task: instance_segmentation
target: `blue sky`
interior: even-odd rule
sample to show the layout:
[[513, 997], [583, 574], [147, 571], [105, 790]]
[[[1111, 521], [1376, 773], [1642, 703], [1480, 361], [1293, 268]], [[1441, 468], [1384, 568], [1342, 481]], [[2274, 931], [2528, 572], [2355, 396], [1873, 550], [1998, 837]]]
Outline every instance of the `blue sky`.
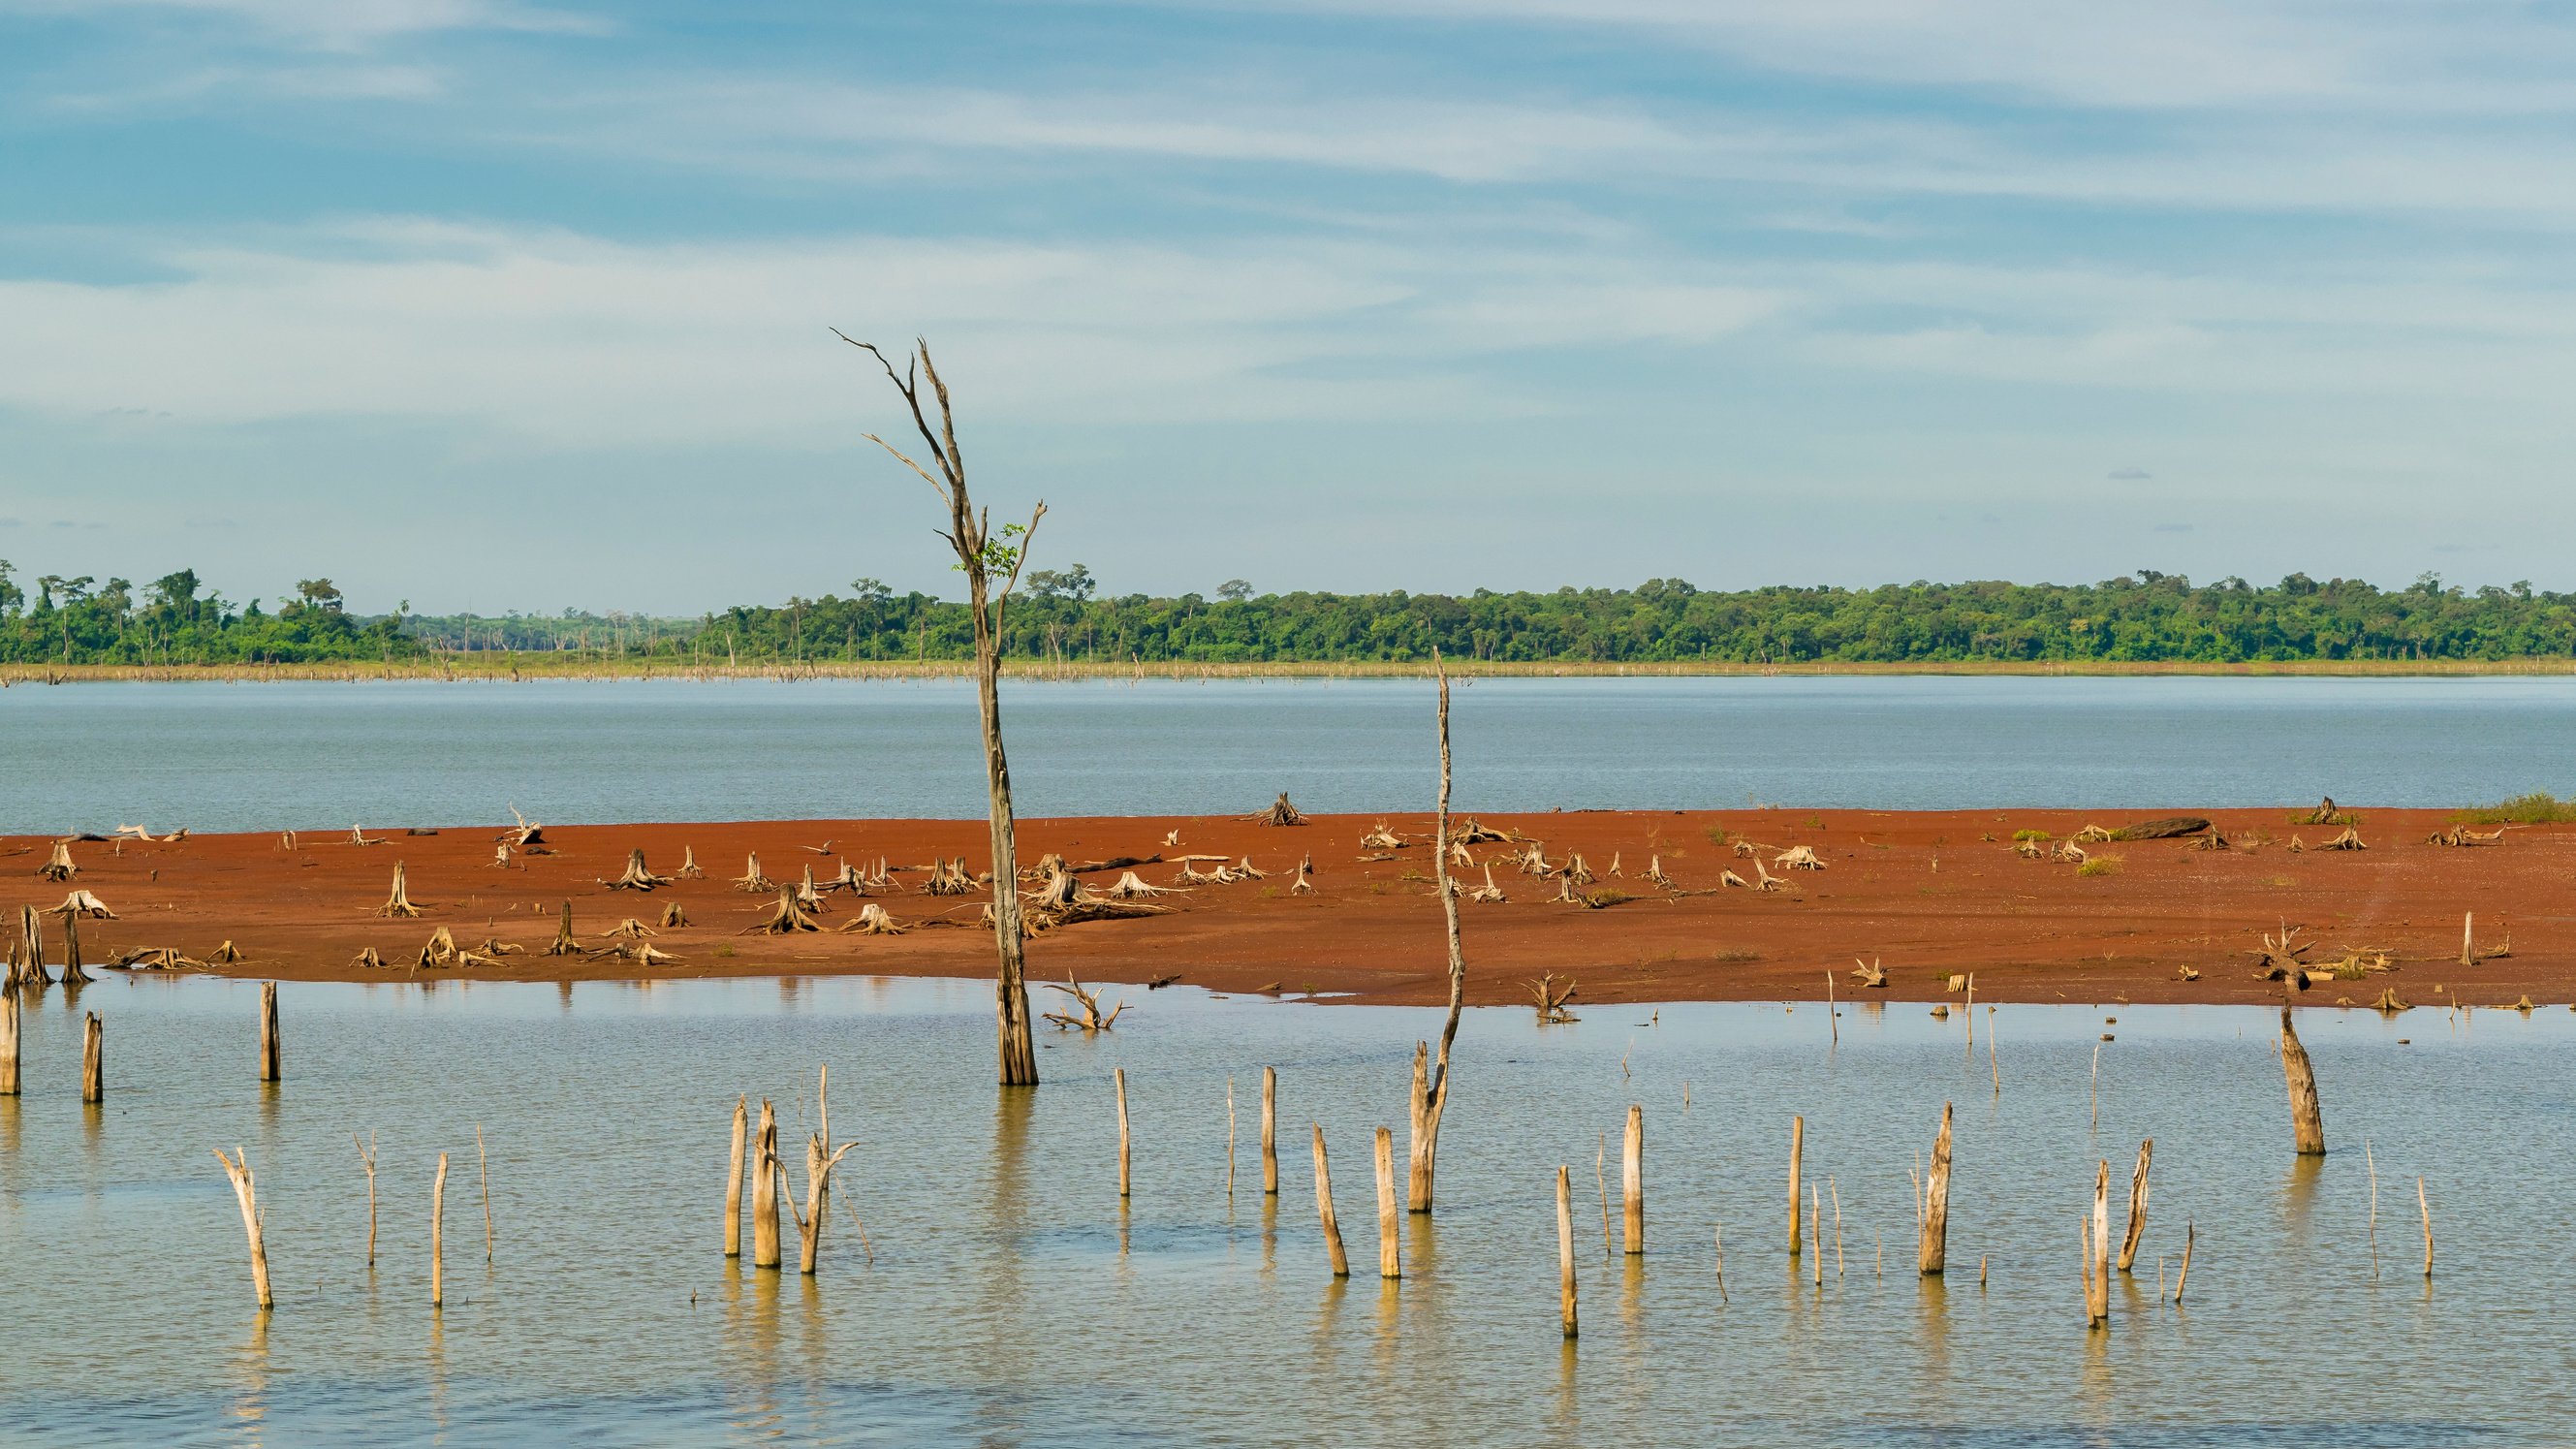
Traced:
[[1039, 563], [1086, 562], [1112, 591], [1596, 586], [1678, 575], [1706, 587], [1978, 577], [2083, 581], [2146, 566], [2203, 578], [2311, 573], [2568, 586], [2576, 221], [2576, 29], [2556, 7], [2478, 3], [1523, 0], [538, 6], [499, 0], [0, 0], [0, 553], [28, 572], [146, 577], [191, 564], [237, 598], [328, 573], [363, 607], [697, 610], [842, 588], [859, 574], [938, 591], [948, 583], [928, 492], [859, 436], [900, 423], [891, 394], [825, 326], [892, 343], [926, 333], [957, 393], [972, 476], [998, 515], [1048, 500]]

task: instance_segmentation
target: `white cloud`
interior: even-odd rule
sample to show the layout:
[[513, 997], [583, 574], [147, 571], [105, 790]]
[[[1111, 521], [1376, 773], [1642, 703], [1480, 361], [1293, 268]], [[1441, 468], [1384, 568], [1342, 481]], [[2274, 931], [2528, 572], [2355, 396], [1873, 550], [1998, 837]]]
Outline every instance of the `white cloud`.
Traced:
[[199, 16], [233, 24], [285, 43], [324, 49], [361, 49], [398, 37], [444, 31], [475, 30], [595, 34], [610, 28], [603, 17], [500, 0], [0, 0], [0, 14], [71, 16], [104, 22], [119, 12]]
[[2146, 109], [2363, 105], [2373, 109], [2564, 110], [2576, 93], [2564, 76], [2576, 43], [2544, 8], [2472, 0], [2393, 0], [2365, 6], [2317, 4], [2304, 0], [1871, 0], [1308, 0], [1135, 0], [1159, 8], [1337, 11], [1467, 26], [1518, 24], [1635, 32], [1778, 71], [1883, 84], [1971, 89], [2074, 106]]
[[1454, 359], [1491, 350], [1704, 341], [1756, 320], [1778, 304], [1756, 288], [1662, 276], [1566, 257], [1457, 258], [1385, 247], [1250, 246], [1206, 250], [852, 237], [797, 243], [635, 246], [570, 235], [379, 219], [268, 247], [162, 246], [150, 258], [178, 279], [116, 285], [30, 280], [0, 282], [12, 340], [0, 354], [0, 404], [79, 416], [122, 406], [171, 411], [182, 424], [379, 415], [453, 419], [555, 444], [843, 440], [871, 400], [848, 352], [828, 337], [826, 323], [887, 343], [926, 331], [970, 388], [969, 408], [1015, 421], [1184, 421], [1486, 413], [1502, 404]]

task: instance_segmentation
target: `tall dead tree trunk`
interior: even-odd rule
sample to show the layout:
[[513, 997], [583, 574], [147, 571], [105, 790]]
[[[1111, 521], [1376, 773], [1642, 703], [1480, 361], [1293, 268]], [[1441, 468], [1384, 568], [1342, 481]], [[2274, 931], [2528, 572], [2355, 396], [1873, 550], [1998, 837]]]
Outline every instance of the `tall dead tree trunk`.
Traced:
[[[939, 534], [952, 545], [967, 581], [988, 789], [993, 891], [992, 913], [997, 941], [997, 1029], [1001, 1083], [1006, 1086], [1036, 1085], [1038, 1081], [1029, 997], [1024, 978], [1024, 938], [1017, 880], [1014, 807], [998, 709], [998, 682], [1004, 611], [1026, 560], [1028, 546], [1047, 507], [1038, 502], [1027, 525], [1005, 525], [998, 539], [989, 534], [989, 511], [976, 509], [969, 493], [962, 456], [955, 436], [950, 395], [921, 339], [902, 374], [874, 344], [858, 342], [835, 330], [835, 336], [874, 355], [903, 397], [936, 469], [936, 475], [873, 433], [866, 436], [933, 486], [949, 509], [950, 527]], [[942, 418], [935, 433], [924, 412], [916, 375], [927, 379]]]
[[1437, 1140], [1450, 1086], [1451, 1051], [1461, 1018], [1465, 965], [1456, 887], [1448, 869], [1451, 847], [1450, 814], [1452, 774], [1449, 722], [1450, 686], [1437, 649], [1432, 657], [1438, 684], [1437, 729], [1441, 768], [1434, 857], [1437, 889], [1444, 912], [1450, 989], [1448, 1007], [1435, 1064], [1426, 1072], [1426, 1046], [1418, 1043], [1412, 1101], [1408, 1194], [1408, 1210], [1419, 1214], [1433, 1211]]

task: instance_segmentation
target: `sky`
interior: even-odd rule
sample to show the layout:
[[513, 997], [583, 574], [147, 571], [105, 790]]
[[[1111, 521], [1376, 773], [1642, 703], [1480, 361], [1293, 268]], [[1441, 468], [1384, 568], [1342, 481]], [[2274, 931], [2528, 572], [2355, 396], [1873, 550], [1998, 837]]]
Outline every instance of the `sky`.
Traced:
[[1107, 592], [1546, 589], [1680, 577], [1706, 588], [1978, 578], [2083, 582], [2149, 567], [2204, 580], [2289, 574], [2576, 587], [2566, 463], [2576, 442], [2576, 18], [2542, 4], [1964, 0], [945, 0], [935, 5], [468, 0], [0, 0], [0, 556], [33, 573], [149, 578], [188, 565], [239, 601], [328, 575], [363, 609], [695, 612], [846, 589], [854, 577], [953, 592], [936, 498], [863, 436], [907, 423], [887, 380], [828, 329], [893, 346], [926, 337], [954, 393], [971, 483], [999, 519], [1047, 502], [1034, 566], [1088, 565]]

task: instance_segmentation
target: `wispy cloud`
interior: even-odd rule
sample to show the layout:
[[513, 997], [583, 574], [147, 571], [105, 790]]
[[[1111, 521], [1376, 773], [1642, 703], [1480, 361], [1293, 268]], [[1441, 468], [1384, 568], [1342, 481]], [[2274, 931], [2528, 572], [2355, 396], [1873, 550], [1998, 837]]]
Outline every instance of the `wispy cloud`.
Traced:
[[14, 14], [112, 22], [119, 12], [191, 17], [236, 25], [290, 44], [326, 49], [359, 49], [394, 38], [435, 32], [479, 30], [598, 35], [612, 28], [603, 16], [494, 0], [0, 0], [0, 16]]
[[[1505, 402], [1458, 361], [1499, 350], [1703, 342], [1768, 316], [1783, 298], [1756, 288], [1539, 256], [1446, 257], [1392, 248], [1061, 246], [856, 236], [789, 244], [635, 246], [569, 234], [380, 219], [270, 248], [165, 246], [149, 256], [179, 279], [131, 285], [0, 281], [15, 345], [0, 354], [0, 404], [76, 414], [133, 406], [136, 396], [190, 424], [356, 415], [446, 417], [562, 444], [611, 445], [650, 440], [845, 439], [851, 381], [823, 325], [925, 329], [977, 367], [978, 405], [1022, 420], [1158, 418], [1176, 423], [1292, 417], [1484, 415]], [[149, 332], [155, 345], [141, 353], [120, 340]]]

